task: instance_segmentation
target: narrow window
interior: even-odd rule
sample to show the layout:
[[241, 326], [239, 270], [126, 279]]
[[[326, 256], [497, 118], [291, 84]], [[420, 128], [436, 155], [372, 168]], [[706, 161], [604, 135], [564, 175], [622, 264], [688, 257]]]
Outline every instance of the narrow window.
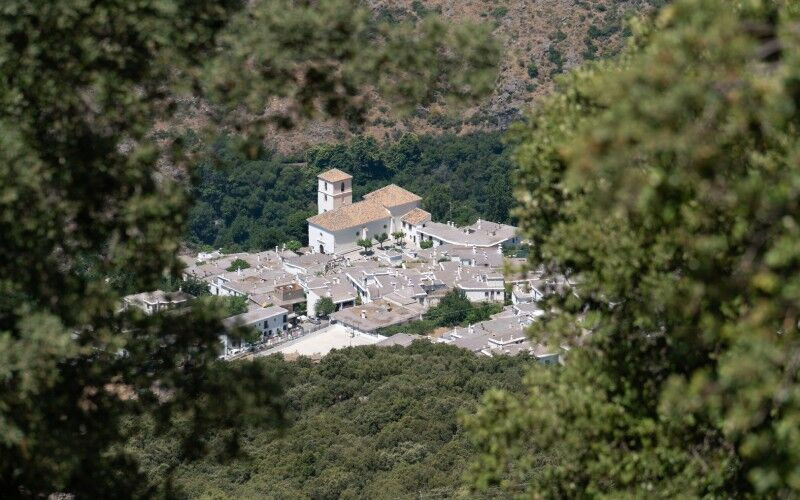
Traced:
[[341, 191], [343, 192], [345, 189], [345, 184], [343, 181], [341, 184]]

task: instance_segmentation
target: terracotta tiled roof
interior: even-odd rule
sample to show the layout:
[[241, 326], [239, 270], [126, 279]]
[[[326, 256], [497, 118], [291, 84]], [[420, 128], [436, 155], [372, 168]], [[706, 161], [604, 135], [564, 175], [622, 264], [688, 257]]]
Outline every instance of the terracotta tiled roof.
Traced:
[[337, 231], [350, 228], [359, 228], [364, 225], [371, 222], [390, 218], [391, 214], [388, 210], [379, 204], [371, 200], [366, 200], [348, 205], [344, 205], [336, 209], [311, 217], [307, 219], [309, 223], [330, 231]]
[[350, 179], [352, 179], [352, 176], [343, 171], [334, 168], [326, 171], [320, 174], [318, 178], [328, 182], [334, 183]]
[[364, 198], [379, 203], [385, 207], [392, 207], [422, 200], [419, 196], [394, 184], [391, 184], [386, 186], [365, 195]]
[[414, 225], [427, 221], [431, 219], [431, 213], [419, 208], [415, 208], [410, 211], [401, 218], [402, 221]]

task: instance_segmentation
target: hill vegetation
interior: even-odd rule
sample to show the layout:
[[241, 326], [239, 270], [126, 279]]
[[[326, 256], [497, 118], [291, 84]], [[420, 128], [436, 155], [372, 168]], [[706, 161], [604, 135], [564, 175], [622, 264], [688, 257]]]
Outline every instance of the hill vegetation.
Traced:
[[395, 183], [423, 197], [423, 207], [431, 212], [434, 220], [470, 224], [478, 217], [499, 222], [510, 222], [512, 164], [508, 152], [498, 133], [479, 133], [466, 136], [445, 135], [420, 137], [408, 135], [393, 143], [380, 144], [372, 138], [358, 137], [346, 143], [316, 146], [305, 153], [303, 163], [271, 152], [266, 152], [256, 159], [246, 159], [234, 141], [222, 138], [214, 144], [207, 159], [196, 167], [192, 196], [195, 202], [188, 219], [188, 241], [197, 246], [208, 245], [230, 251], [268, 249], [294, 239], [306, 245], [308, 236], [306, 218], [316, 214], [316, 175], [330, 168], [340, 168], [354, 176], [354, 202], [370, 191], [389, 183]]
[[181, 459], [177, 441], [167, 436], [155, 437], [149, 424], [143, 426], [130, 447], [144, 467], [144, 475], [157, 485], [168, 470], [173, 474], [174, 484], [187, 497], [240, 498], [381, 498], [390, 493], [395, 498], [426, 496], [451, 497], [462, 487], [463, 472], [476, 451], [460, 422], [460, 415], [473, 412], [482, 394], [489, 388], [502, 388], [516, 394], [521, 390], [523, 375], [531, 368], [529, 357], [479, 357], [457, 348], [420, 341], [407, 348], [360, 347], [334, 351], [317, 364], [306, 359], [286, 363], [278, 355], [256, 361], [268, 372], [280, 374], [284, 388], [287, 428], [269, 431], [241, 428], [243, 458], [222, 465], [213, 458], [193, 463]]

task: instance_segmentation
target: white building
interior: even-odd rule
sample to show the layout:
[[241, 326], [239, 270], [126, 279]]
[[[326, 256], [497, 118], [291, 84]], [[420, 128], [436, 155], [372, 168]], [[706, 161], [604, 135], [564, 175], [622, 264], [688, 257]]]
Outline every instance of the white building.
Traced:
[[391, 184], [365, 195], [364, 200], [352, 203], [352, 176], [335, 168], [318, 175], [318, 214], [308, 219], [309, 245], [314, 253], [342, 253], [357, 248], [356, 241], [363, 238], [373, 239], [378, 235], [384, 233], [391, 238], [391, 233], [400, 230], [402, 217], [418, 207], [421, 201], [420, 197], [398, 186]]
[[478, 219], [475, 224], [464, 227], [457, 227], [451, 221], [446, 224], [428, 221], [419, 224], [414, 227], [415, 242], [417, 245], [423, 241], [431, 241], [434, 247], [448, 243], [454, 245], [475, 247], [483, 249], [501, 246], [517, 245], [521, 240], [517, 235], [517, 227]]
[[[230, 317], [223, 320], [223, 324], [228, 330], [236, 327], [247, 327], [255, 329], [260, 335], [259, 341], [285, 333], [288, 329], [288, 317], [289, 311], [283, 307], [275, 306], [268, 307], [256, 307], [242, 314]], [[247, 343], [240, 339], [236, 339], [232, 338], [227, 335], [221, 335], [220, 339], [223, 345], [223, 355], [227, 356], [235, 353], [247, 347]]]
[[123, 298], [123, 307], [126, 311], [131, 308], [137, 308], [143, 311], [147, 314], [152, 314], [186, 306], [193, 296], [182, 291], [170, 292], [166, 292], [159, 290], [151, 292], [146, 292], [127, 296]]
[[339, 274], [320, 277], [315, 277], [301, 276], [300, 283], [306, 293], [307, 305], [307, 316], [317, 316], [317, 303], [324, 297], [330, 298], [334, 305], [336, 311], [355, 305], [358, 295], [357, 291], [347, 278], [346, 275]]
[[479, 249], [483, 252], [489, 249], [518, 244], [517, 227], [478, 219], [476, 223], [465, 227], [456, 227], [453, 222], [443, 223], [433, 222], [430, 213], [420, 208], [421, 197], [394, 184], [390, 184], [365, 195], [362, 201], [352, 203], [352, 176], [338, 169], [332, 169], [318, 175], [318, 214], [307, 219], [309, 224], [308, 229], [309, 245], [314, 253], [341, 254], [357, 249], [356, 241], [360, 239], [373, 239], [384, 232], [392, 240], [392, 233], [403, 231], [405, 242], [420, 249], [422, 243], [429, 241], [434, 247], [445, 244]]

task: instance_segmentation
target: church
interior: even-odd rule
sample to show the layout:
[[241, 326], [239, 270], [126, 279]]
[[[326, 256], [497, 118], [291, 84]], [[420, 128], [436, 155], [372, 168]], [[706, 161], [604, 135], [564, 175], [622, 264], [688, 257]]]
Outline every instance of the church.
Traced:
[[430, 214], [419, 208], [422, 199], [417, 195], [394, 184], [388, 185], [365, 195], [363, 201], [352, 203], [352, 176], [338, 169], [331, 169], [318, 175], [318, 214], [308, 219], [308, 239], [310, 247], [314, 253], [341, 254], [357, 248], [356, 241], [363, 238], [374, 239], [377, 235], [385, 233], [391, 238], [391, 233], [403, 230], [403, 217], [413, 217], [415, 221], [430, 220]]
[[309, 245], [313, 253], [342, 254], [358, 249], [356, 242], [361, 238], [374, 240], [377, 235], [384, 233], [391, 239], [392, 233], [403, 231], [405, 242], [415, 248], [421, 248], [422, 242], [429, 241], [433, 247], [445, 244], [466, 247], [486, 249], [519, 244], [517, 227], [478, 219], [476, 223], [465, 227], [458, 227], [452, 222], [433, 222], [430, 213], [420, 208], [421, 197], [394, 184], [390, 184], [365, 195], [362, 201], [352, 203], [352, 176], [338, 169], [331, 169], [318, 175], [318, 214], [307, 219]]

